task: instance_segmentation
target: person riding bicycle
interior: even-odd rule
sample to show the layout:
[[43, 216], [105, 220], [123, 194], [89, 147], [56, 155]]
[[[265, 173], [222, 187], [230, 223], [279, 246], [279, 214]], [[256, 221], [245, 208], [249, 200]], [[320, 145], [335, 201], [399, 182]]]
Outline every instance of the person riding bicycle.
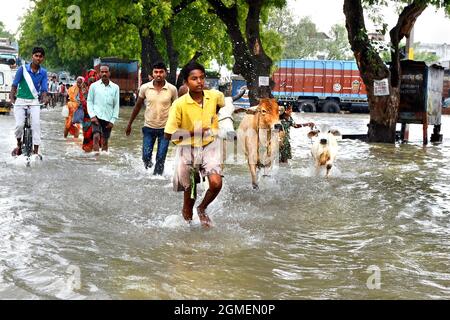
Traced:
[[47, 70], [41, 66], [45, 58], [45, 52], [43, 48], [39, 47], [35, 47], [32, 52], [32, 60], [31, 64], [24, 64], [17, 70], [15, 78], [13, 82], [10, 94], [10, 99], [14, 106], [14, 112], [16, 124], [15, 131], [15, 135], [17, 139], [17, 146], [12, 152], [13, 157], [21, 154], [22, 140], [22, 136], [24, 127], [25, 115], [25, 108], [30, 105], [32, 136], [34, 147], [33, 154], [38, 154], [39, 146], [41, 142], [40, 121], [40, 116], [39, 93], [44, 103], [48, 103], [48, 85]]

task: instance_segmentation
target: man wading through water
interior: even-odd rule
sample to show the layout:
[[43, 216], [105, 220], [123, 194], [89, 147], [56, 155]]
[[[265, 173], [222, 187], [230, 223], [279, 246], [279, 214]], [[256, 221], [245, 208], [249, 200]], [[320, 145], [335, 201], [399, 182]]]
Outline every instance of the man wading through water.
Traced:
[[192, 222], [193, 210], [197, 195], [196, 186], [200, 181], [199, 173], [202, 177], [208, 177], [209, 187], [203, 200], [197, 208], [197, 212], [202, 226], [207, 227], [211, 226], [211, 222], [206, 212], [207, 207], [217, 196], [222, 188], [221, 151], [221, 142], [216, 136], [218, 128], [218, 121], [216, 109], [224, 106], [224, 94], [216, 90], [204, 90], [205, 82], [205, 68], [196, 62], [192, 62], [185, 66], [181, 73], [184, 79], [184, 83], [188, 86], [189, 92], [176, 100], [172, 105], [167, 123], [164, 130], [166, 139], [171, 140], [177, 145], [174, 179], [174, 191], [184, 191], [184, 202], [182, 212], [184, 219], [188, 222]]
[[114, 123], [118, 120], [119, 114], [120, 92], [119, 86], [111, 81], [110, 80], [110, 71], [108, 65], [100, 65], [100, 71], [101, 79], [92, 84], [89, 89], [87, 103], [87, 109], [91, 119], [93, 136], [93, 150], [98, 154], [100, 146], [101, 145], [103, 151], [108, 151], [108, 143]]
[[136, 104], [132, 112], [126, 131], [127, 137], [131, 134], [133, 122], [140, 111], [145, 99], [146, 103], [145, 118], [145, 123], [142, 129], [143, 137], [142, 159], [146, 169], [152, 167], [152, 154], [155, 143], [158, 139], [156, 159], [156, 163], [154, 171], [154, 175], [162, 175], [164, 170], [164, 165], [168, 149], [169, 141], [164, 138], [164, 128], [168, 118], [170, 106], [177, 98], [177, 91], [176, 87], [166, 81], [167, 71], [166, 64], [159, 62], [152, 65], [152, 76], [153, 80], [141, 86]]

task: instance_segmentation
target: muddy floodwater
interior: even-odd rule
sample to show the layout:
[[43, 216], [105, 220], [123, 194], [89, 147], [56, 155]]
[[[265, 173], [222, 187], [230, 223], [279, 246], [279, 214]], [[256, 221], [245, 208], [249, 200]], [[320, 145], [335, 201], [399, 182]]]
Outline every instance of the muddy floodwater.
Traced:
[[[307, 128], [291, 129], [293, 156], [289, 167], [275, 167], [270, 177], [260, 179], [258, 192], [252, 190], [247, 165], [240, 163], [226, 165], [223, 190], [208, 210], [215, 227], [204, 231], [195, 220], [190, 228], [181, 219], [182, 194], [172, 192], [174, 149], [170, 147], [164, 177], [155, 177], [143, 167], [141, 159], [141, 129], [143, 112], [135, 123], [132, 136], [128, 138], [123, 134], [132, 109], [122, 108], [110, 141], [110, 153], [96, 156], [81, 152], [81, 139], [63, 139], [63, 120], [59, 108], [42, 111], [42, 163], [33, 163], [29, 169], [18, 159], [12, 160], [14, 115], [0, 117], [0, 299], [352, 299], [450, 299], [450, 196], [449, 191], [450, 117], [442, 117], [444, 142], [423, 147], [421, 126], [411, 126], [410, 144], [369, 144], [356, 140], [341, 140], [336, 162], [329, 179], [316, 176], [313, 170]], [[338, 129], [344, 134], [366, 133], [369, 117], [365, 114], [344, 115], [295, 113], [293, 118], [299, 122], [312, 122]]]

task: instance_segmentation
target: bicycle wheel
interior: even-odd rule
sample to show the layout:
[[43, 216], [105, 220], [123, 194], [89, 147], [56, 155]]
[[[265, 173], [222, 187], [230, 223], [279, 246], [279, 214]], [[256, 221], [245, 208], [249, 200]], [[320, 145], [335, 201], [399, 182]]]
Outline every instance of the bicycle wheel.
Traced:
[[22, 149], [23, 147], [22, 154], [23, 154], [28, 157], [30, 157], [32, 153], [33, 142], [32, 141], [32, 132], [31, 128], [27, 127], [25, 127], [24, 130], [23, 138], [23, 142]]

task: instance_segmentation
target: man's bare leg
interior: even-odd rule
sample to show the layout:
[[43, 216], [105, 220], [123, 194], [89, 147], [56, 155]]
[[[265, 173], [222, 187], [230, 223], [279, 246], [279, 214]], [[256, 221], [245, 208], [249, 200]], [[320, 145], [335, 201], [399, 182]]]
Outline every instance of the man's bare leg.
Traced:
[[97, 152], [98, 154], [100, 147], [100, 133], [95, 133], [93, 136], [93, 151]]
[[[189, 223], [192, 221], [193, 212], [193, 208], [196, 200], [197, 199], [191, 199], [191, 189], [189, 188], [188, 190], [184, 192], [184, 199], [182, 213], [184, 220]], [[195, 193], [195, 198], [196, 198], [197, 195]]]
[[216, 198], [220, 191], [222, 187], [222, 179], [221, 175], [217, 174], [212, 174], [208, 176], [209, 184], [209, 188], [206, 193], [204, 198], [201, 203], [197, 208], [197, 212], [201, 222], [202, 226], [207, 227], [211, 227], [211, 221], [206, 213], [206, 209], [209, 204]]
[[103, 151], [107, 152], [108, 150], [108, 140], [104, 139], [102, 143], [102, 151]]
[[14, 156], [18, 156], [22, 154], [22, 142], [21, 138], [17, 138], [17, 147], [12, 151], [12, 155]]

